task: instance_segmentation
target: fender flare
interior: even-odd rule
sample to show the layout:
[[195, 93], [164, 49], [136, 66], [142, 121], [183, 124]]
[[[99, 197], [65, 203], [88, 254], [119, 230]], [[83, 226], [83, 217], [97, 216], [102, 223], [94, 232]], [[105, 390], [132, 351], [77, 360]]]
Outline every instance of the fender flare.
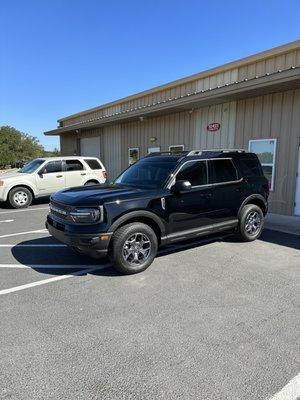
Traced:
[[266, 213], [267, 213], [268, 207], [267, 201], [266, 200], [262, 195], [258, 194], [253, 194], [244, 199], [244, 200], [241, 205], [238, 212], [238, 219], [239, 217], [242, 209], [247, 203], [251, 203], [251, 200], [258, 200], [262, 201], [265, 206], [265, 210], [262, 210]]
[[134, 218], [146, 218], [150, 219], [157, 224], [161, 232], [161, 235], [164, 236], [165, 234], [165, 227], [159, 216], [158, 216], [152, 212], [145, 210], [136, 210], [138, 211], [133, 211], [125, 214], [120, 217], [115, 221], [112, 224], [109, 229], [110, 232], [114, 232], [120, 226], [124, 224], [125, 222], [130, 220]]
[[35, 198], [37, 192], [33, 185], [25, 181], [25, 182], [20, 183], [16, 183], [12, 182], [6, 189], [4, 194], [6, 201], [8, 198], [9, 193], [13, 188], [18, 187], [25, 187], [29, 188], [32, 192]]

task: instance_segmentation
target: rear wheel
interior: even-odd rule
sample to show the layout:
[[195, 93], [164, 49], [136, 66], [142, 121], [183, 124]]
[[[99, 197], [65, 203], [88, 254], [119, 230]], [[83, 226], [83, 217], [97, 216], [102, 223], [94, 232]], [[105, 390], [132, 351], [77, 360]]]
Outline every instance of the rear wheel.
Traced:
[[99, 183], [100, 182], [94, 181], [89, 181], [85, 183], [84, 186], [86, 186], [95, 185]]
[[27, 208], [32, 202], [33, 198], [32, 194], [29, 189], [28, 189], [24, 187], [17, 187], [12, 189], [9, 193], [8, 200], [10, 205], [14, 208]]
[[238, 235], [241, 240], [246, 242], [255, 240], [259, 237], [263, 229], [264, 223], [264, 215], [260, 207], [256, 205], [252, 204], [247, 204], [249, 205], [244, 206], [241, 212], [239, 220]]
[[112, 263], [117, 270], [124, 274], [134, 274], [143, 271], [151, 265], [157, 253], [158, 243], [157, 237], [152, 228], [145, 224], [136, 222], [126, 225], [118, 229], [114, 234], [112, 238], [112, 242], [109, 253], [109, 256]]

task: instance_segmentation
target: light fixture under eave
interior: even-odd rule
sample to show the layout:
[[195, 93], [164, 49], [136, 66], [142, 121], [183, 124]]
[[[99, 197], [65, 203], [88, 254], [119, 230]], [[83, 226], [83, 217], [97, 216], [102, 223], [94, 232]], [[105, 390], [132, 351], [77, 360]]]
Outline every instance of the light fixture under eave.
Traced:
[[140, 122], [143, 122], [144, 121], [144, 117], [142, 116], [139, 117]]

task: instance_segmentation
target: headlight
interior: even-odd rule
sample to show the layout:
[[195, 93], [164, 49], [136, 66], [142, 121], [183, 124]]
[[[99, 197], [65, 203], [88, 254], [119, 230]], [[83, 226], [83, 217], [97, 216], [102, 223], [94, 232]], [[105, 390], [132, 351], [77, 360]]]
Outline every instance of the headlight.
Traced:
[[73, 211], [70, 214], [70, 215], [74, 222], [79, 223], [86, 223], [84, 224], [91, 223], [102, 222], [103, 220], [103, 207], [101, 206], [98, 208], [77, 208]]

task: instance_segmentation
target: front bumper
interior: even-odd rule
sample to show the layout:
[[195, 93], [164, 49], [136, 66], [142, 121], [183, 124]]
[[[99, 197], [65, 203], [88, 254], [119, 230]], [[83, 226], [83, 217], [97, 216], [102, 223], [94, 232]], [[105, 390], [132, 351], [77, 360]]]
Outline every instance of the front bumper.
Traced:
[[54, 237], [61, 242], [66, 244], [71, 247], [73, 247], [82, 252], [94, 258], [101, 258], [106, 256], [108, 252], [108, 249], [112, 233], [87, 234], [82, 234], [70, 233], [66, 231], [66, 226], [54, 220], [48, 215], [46, 223], [46, 227], [50, 234]]

